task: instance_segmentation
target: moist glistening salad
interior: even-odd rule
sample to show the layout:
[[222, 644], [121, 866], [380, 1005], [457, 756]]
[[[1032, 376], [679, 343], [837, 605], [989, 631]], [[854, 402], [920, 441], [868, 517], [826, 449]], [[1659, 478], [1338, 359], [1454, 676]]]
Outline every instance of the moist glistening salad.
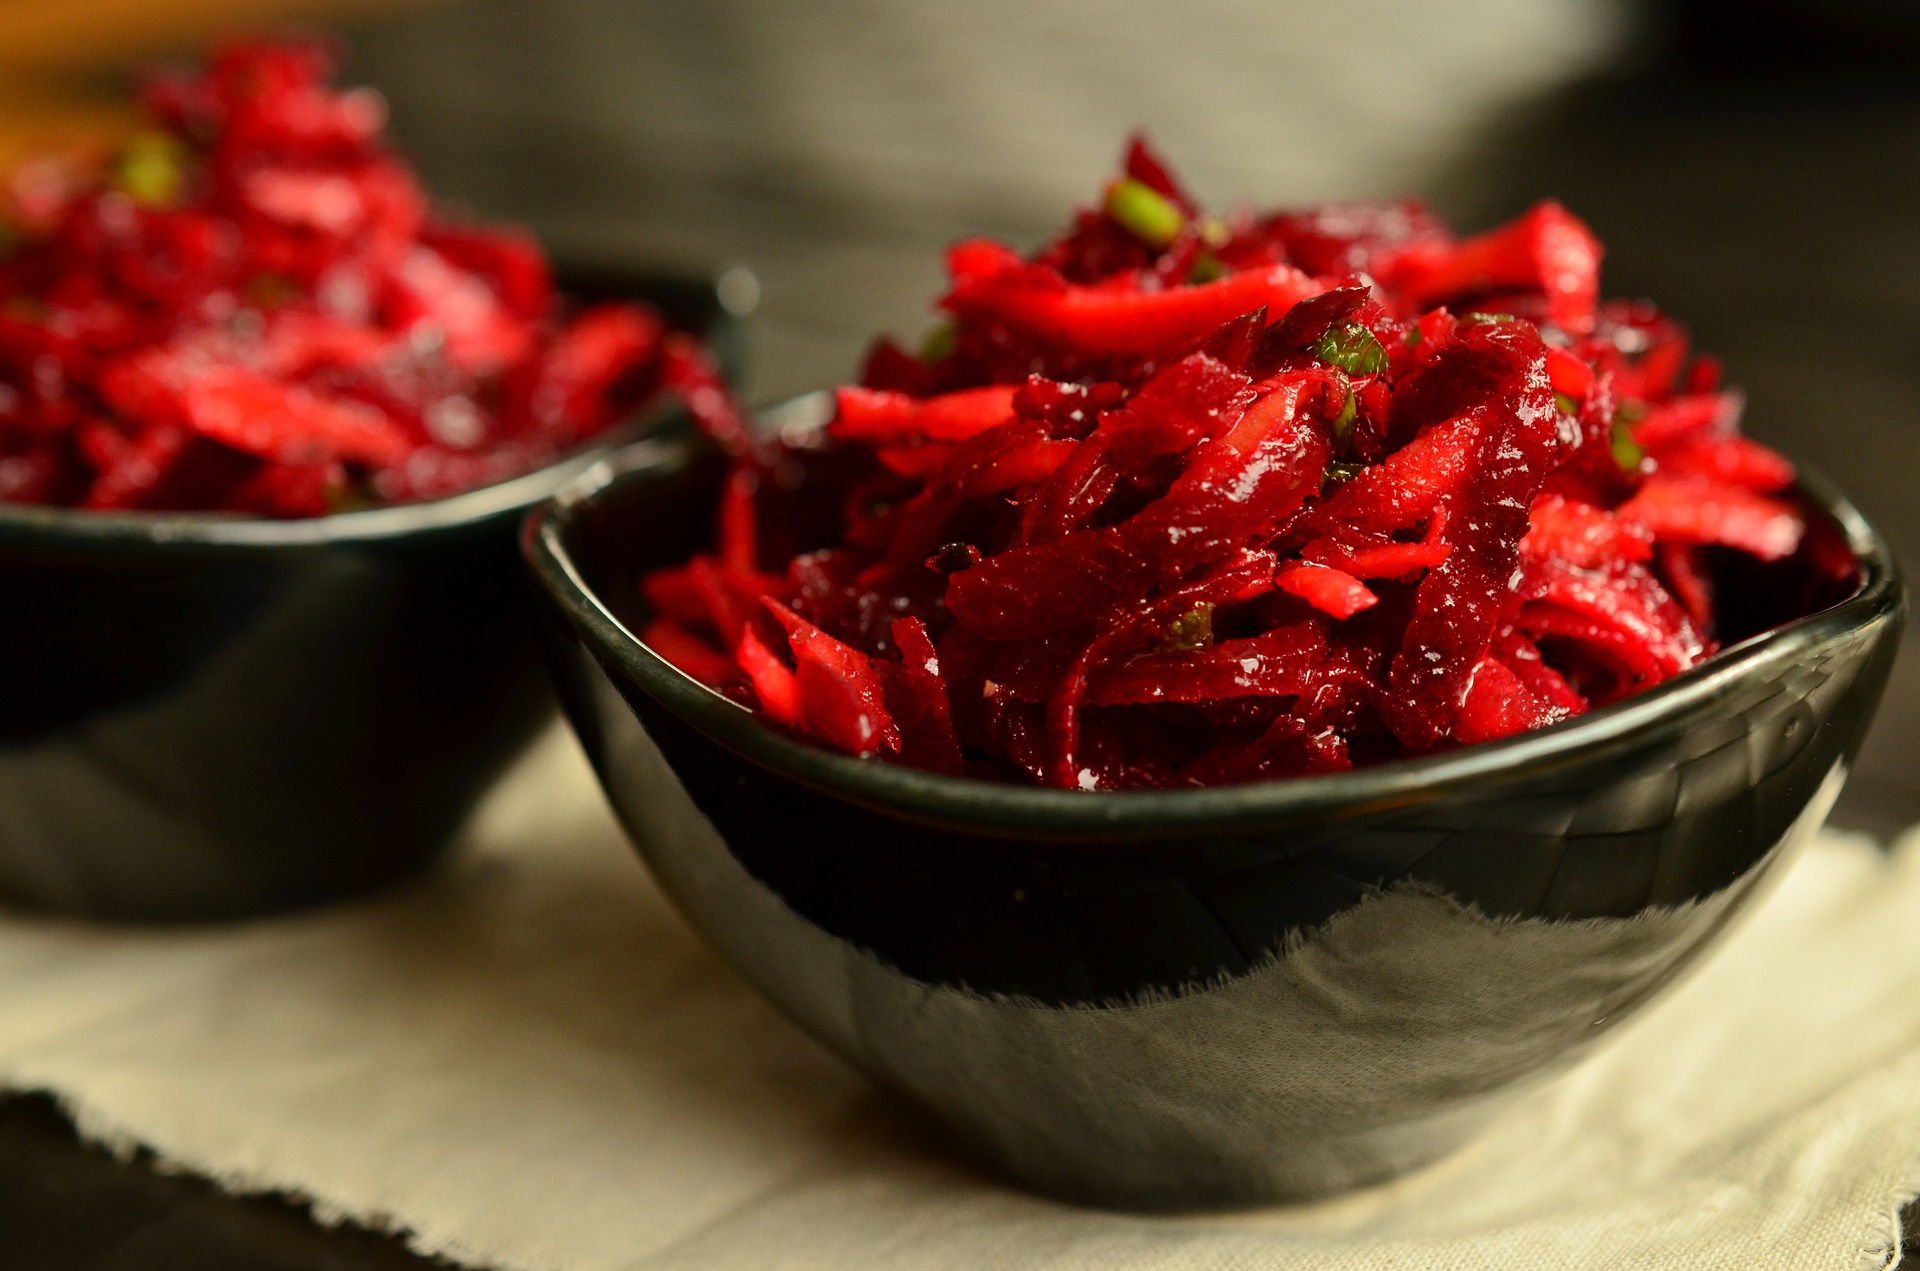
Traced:
[[106, 156], [52, 155], [25, 163], [0, 185], [0, 502], [306, 517], [386, 502], [432, 499], [513, 476], [544, 464], [626, 417], [662, 386], [706, 410], [730, 408], [700, 348], [644, 305], [605, 304], [568, 311], [556, 292], [543, 250], [525, 230], [438, 218], [409, 167], [384, 143], [385, 106], [369, 89], [333, 90], [329, 52], [317, 43], [243, 42], [218, 51], [200, 71], [154, 76], [140, 97], [151, 126]]
[[734, 433], [713, 551], [642, 579], [650, 648], [777, 725], [846, 753], [930, 769], [1083, 790], [1197, 787], [1327, 771], [1507, 736], [1575, 716], [1676, 675], [1716, 652], [1716, 567], [1727, 557], [1785, 563], [1809, 602], [1846, 585], [1855, 566], [1840, 532], [1794, 496], [1792, 465], [1736, 430], [1742, 402], [1676, 323], [1648, 304], [1600, 300], [1600, 242], [1566, 209], [1547, 201], [1491, 232], [1462, 239], [1418, 203], [1344, 204], [1216, 219], [1136, 140], [1099, 204], [1031, 256], [987, 240], [952, 247], [943, 322], [916, 353], [882, 340], [819, 436], [749, 445]]

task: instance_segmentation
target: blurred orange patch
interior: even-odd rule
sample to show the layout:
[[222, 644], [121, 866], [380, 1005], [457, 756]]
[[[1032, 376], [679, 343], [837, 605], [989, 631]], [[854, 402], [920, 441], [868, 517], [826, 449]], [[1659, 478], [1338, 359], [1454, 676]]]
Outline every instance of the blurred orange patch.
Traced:
[[0, 3], [0, 169], [10, 168], [26, 157], [50, 151], [99, 152], [128, 133], [138, 121], [125, 99], [125, 77], [137, 66], [152, 59], [188, 55], [224, 31], [349, 19], [417, 3], [421, 0], [62, 0], [58, 3]]

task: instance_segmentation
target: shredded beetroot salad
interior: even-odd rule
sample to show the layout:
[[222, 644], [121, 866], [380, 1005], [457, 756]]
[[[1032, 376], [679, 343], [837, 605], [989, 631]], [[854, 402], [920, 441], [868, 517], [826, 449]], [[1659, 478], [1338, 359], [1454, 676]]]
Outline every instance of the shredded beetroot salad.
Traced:
[[281, 517], [311, 516], [380, 502], [437, 498], [535, 468], [623, 418], [660, 385], [724, 409], [701, 351], [646, 307], [614, 303], [563, 313], [541, 248], [525, 231], [437, 221], [413, 173], [383, 142], [384, 106], [373, 92], [331, 90], [328, 51], [311, 44], [246, 43], [218, 52], [201, 72], [154, 78], [142, 96], [152, 127], [104, 161], [57, 155], [23, 165], [0, 193], [0, 501], [121, 509], [212, 510]]
[[1838, 533], [1802, 513], [1787, 460], [1735, 432], [1741, 402], [1674, 323], [1647, 305], [1599, 302], [1600, 243], [1580, 221], [1551, 201], [1484, 235], [1460, 240], [1418, 204], [1338, 205], [1223, 221], [1208, 216], [1138, 141], [1099, 206], [1030, 258], [987, 240], [952, 247], [945, 323], [916, 357], [882, 341], [818, 440], [735, 454], [719, 507], [717, 549], [643, 579], [652, 649], [772, 722], [843, 752], [921, 767], [1082, 790], [1193, 787], [1319, 772], [1501, 737], [1575, 716], [1686, 670], [1715, 651], [1714, 560], [1728, 551], [1771, 562], [1797, 555], [1832, 588], [1854, 569]]

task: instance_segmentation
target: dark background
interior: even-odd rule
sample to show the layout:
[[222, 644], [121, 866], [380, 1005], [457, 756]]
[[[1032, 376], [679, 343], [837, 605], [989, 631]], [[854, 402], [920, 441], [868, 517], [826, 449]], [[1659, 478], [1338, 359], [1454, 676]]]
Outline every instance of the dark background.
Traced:
[[[245, 0], [0, 2], [0, 158], [37, 140], [112, 126], [127, 66], [150, 54], [185, 52], [213, 28], [292, 16], [321, 19], [348, 39], [352, 74], [387, 93], [398, 132], [434, 187], [486, 215], [524, 219], [570, 257], [695, 270], [744, 262], [765, 288], [748, 396], [762, 402], [843, 379], [876, 329], [916, 334], [939, 284], [937, 248], [965, 232], [1033, 243], [1096, 191], [1126, 131], [1141, 124], [1215, 205], [1420, 192], [1464, 229], [1482, 228], [1552, 194], [1586, 218], [1608, 245], [1608, 291], [1657, 297], [1749, 393], [1748, 431], [1836, 479], [1912, 563], [1920, 549], [1920, 14], [1896, 0], [1717, 0], [1635, 5], [1594, 0], [1465, 0], [1428, 4], [1197, 0], [1179, 5], [995, 0], [944, 6], [867, 2], [498, 0], [403, 5]], [[298, 1269], [424, 1266], [385, 1239], [315, 1227], [294, 1201], [241, 1200], [82, 1147], [50, 1102], [0, 1102], [0, 1268]], [[1920, 663], [1908, 652], [1834, 821], [1887, 837], [1920, 817]]]

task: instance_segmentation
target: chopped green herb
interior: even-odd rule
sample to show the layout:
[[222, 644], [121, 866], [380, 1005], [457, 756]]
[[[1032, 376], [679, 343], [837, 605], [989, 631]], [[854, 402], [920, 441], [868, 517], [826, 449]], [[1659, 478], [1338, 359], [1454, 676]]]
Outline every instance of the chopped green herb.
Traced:
[[1357, 416], [1357, 395], [1349, 388], [1340, 411], [1332, 425], [1336, 441], [1344, 443], [1351, 434], [1353, 425]]
[[1612, 426], [1611, 445], [1613, 456], [1623, 471], [1631, 473], [1638, 470], [1644, 455], [1642, 448], [1634, 441], [1626, 421], [1617, 414]]
[[919, 360], [926, 365], [933, 365], [945, 360], [954, 353], [957, 343], [956, 326], [950, 322], [941, 324], [930, 331], [924, 339], [919, 350]]
[[174, 138], [160, 133], [144, 132], [135, 135], [128, 143], [117, 168], [116, 183], [119, 189], [135, 202], [152, 206], [164, 206], [173, 202], [182, 185], [185, 151]]
[[1369, 329], [1357, 322], [1348, 321], [1336, 325], [1312, 345], [1310, 350], [1315, 357], [1354, 376], [1377, 374], [1388, 369], [1388, 357], [1383, 347]]
[[1422, 331], [1416, 324], [1410, 327], [1403, 338], [1405, 344], [1409, 347], [1417, 347], [1423, 339]]
[[1556, 406], [1560, 412], [1570, 415], [1577, 415], [1580, 409], [1579, 404], [1576, 400], [1567, 394], [1556, 392], [1554, 398]]
[[1625, 423], [1629, 424], [1635, 423], [1644, 418], [1646, 412], [1644, 403], [1637, 399], [1630, 399], [1620, 403], [1615, 413], [1614, 419], [1616, 424]]
[[1214, 640], [1212, 621], [1215, 606], [1211, 603], [1202, 603], [1171, 621], [1161, 644], [1162, 651], [1171, 652], [1196, 650], [1210, 646]]
[[1224, 246], [1232, 239], [1232, 233], [1228, 226], [1218, 218], [1209, 216], [1204, 218], [1199, 224], [1201, 240], [1210, 247], [1217, 248]]
[[1202, 252], [1195, 258], [1187, 280], [1189, 284], [1198, 285], [1214, 281], [1225, 276], [1226, 270], [1217, 257], [1210, 252]]
[[1364, 470], [1365, 465], [1338, 461], [1334, 461], [1327, 465], [1323, 473], [1323, 492], [1352, 479]]
[[1150, 247], [1163, 248], [1174, 240], [1186, 224], [1186, 217], [1176, 204], [1149, 186], [1132, 178], [1123, 178], [1112, 185], [1107, 194], [1104, 210], [1112, 219]]

